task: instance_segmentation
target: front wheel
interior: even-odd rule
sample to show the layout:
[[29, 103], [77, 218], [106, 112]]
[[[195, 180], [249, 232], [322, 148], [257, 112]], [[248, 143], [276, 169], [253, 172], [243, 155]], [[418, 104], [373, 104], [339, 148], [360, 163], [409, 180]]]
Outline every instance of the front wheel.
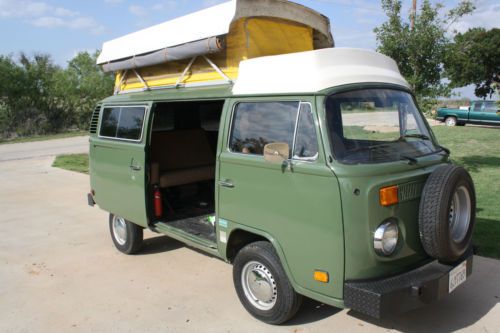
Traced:
[[118, 215], [110, 214], [109, 221], [109, 226], [111, 235], [113, 242], [118, 250], [126, 254], [132, 254], [137, 253], [140, 249], [142, 245], [143, 237], [143, 228], [131, 222], [126, 220]]
[[447, 127], [448, 126], [452, 127], [457, 125], [457, 119], [455, 117], [451, 116], [445, 119], [445, 123]]
[[236, 291], [241, 302], [247, 311], [256, 318], [264, 322], [271, 324], [280, 324], [292, 318], [298, 310], [302, 301], [302, 296], [296, 293], [289, 281], [277, 255], [273, 247], [269, 242], [259, 241], [245, 246], [237, 255], [234, 262], [233, 271], [233, 279]]

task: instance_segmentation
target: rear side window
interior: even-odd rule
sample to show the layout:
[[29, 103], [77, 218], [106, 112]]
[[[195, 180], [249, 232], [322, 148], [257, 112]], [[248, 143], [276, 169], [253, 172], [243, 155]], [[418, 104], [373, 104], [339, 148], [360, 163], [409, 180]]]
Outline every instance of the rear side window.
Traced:
[[314, 117], [309, 103], [291, 102], [255, 102], [253, 103], [239, 103], [235, 109], [229, 146], [232, 152], [257, 155], [263, 155], [264, 146], [270, 143], [282, 142], [288, 144], [290, 148], [289, 154], [295, 159], [300, 159], [308, 161], [312, 161], [316, 159], [318, 155], [318, 148]]
[[495, 102], [484, 102], [484, 111], [482, 112], [497, 112], [498, 108]]
[[122, 139], [126, 140], [139, 141], [141, 138], [145, 112], [145, 107], [141, 106], [139, 107], [108, 107], [104, 108], [103, 112], [100, 132], [100, 136], [104, 137]]

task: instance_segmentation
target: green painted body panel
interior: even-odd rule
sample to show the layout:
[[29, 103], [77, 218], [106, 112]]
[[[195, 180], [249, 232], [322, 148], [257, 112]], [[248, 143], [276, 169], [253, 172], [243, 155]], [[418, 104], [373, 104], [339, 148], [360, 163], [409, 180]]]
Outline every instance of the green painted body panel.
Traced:
[[[146, 183], [146, 153], [147, 131], [144, 131], [140, 142], [132, 142], [105, 138], [101, 138], [97, 135], [90, 136], [90, 146], [89, 151], [91, 188], [95, 191], [94, 200], [103, 209], [111, 213], [119, 215], [144, 227], [148, 224], [146, 213], [145, 191]], [[136, 105], [146, 106], [145, 123], [149, 117], [150, 103], [141, 103]], [[107, 104], [103, 104], [102, 110]]]
[[[326, 164], [323, 150], [316, 162], [295, 161], [285, 169], [279, 164], [272, 164], [264, 161], [263, 157], [233, 153], [229, 151], [227, 144], [229, 131], [226, 127], [222, 141], [222, 152], [219, 158], [219, 179], [233, 181], [235, 188], [219, 188], [218, 199], [218, 217], [233, 223], [265, 231], [278, 243], [283, 253], [283, 263], [288, 267], [293, 284], [311, 291], [333, 297], [342, 298], [343, 282], [343, 235], [338, 183], [331, 170]], [[314, 281], [313, 274], [316, 268], [330, 273], [330, 283], [326, 284]], [[297, 97], [279, 98], [280, 101], [291, 100], [315, 103], [312, 97]], [[237, 102], [248, 101], [266, 101], [271, 99], [261, 98], [239, 98]], [[225, 125], [230, 124], [231, 113], [227, 111]], [[318, 146], [322, 147], [321, 137], [318, 137]], [[229, 105], [229, 110], [233, 109], [234, 102]]]
[[111, 96], [103, 100], [102, 103], [110, 103], [114, 104], [127, 103], [135, 103], [143, 101], [154, 102], [161, 101], [176, 100], [180, 101], [185, 100], [219, 99], [223, 99], [232, 96], [232, 91], [231, 93], [232, 86], [226, 85], [221, 85], [221, 86], [186, 88], [181, 88], [161, 89], [141, 92], [121, 94]]
[[[420, 158], [417, 164], [411, 165], [406, 161], [376, 164], [347, 165], [340, 163], [333, 158], [330, 152], [332, 151], [328, 136], [325, 105], [326, 96], [317, 96], [316, 101], [324, 147], [330, 156], [327, 160], [329, 165], [338, 179], [340, 190], [340, 197], [336, 200], [341, 200], [343, 216], [345, 252], [345, 280], [357, 280], [378, 278], [399, 273], [419, 265], [430, 259], [423, 251], [420, 241], [418, 230], [419, 192], [417, 198], [388, 207], [384, 207], [379, 204], [379, 190], [383, 187], [414, 182], [423, 184], [431, 172], [439, 165], [448, 162], [444, 154], [435, 154]], [[403, 236], [403, 241], [394, 255], [389, 257], [378, 256], [373, 249], [373, 236], [376, 229], [384, 220], [391, 217], [397, 217]], [[352, 88], [351, 86], [337, 88], [325, 91], [327, 95]], [[381, 85], [365, 85], [362, 87], [376, 87]], [[359, 195], [354, 194], [355, 190], [359, 190]], [[433, 133], [427, 123], [428, 130]]]
[[[382, 164], [372, 169], [372, 173], [366, 166], [360, 167], [349, 166], [349, 171], [345, 166], [337, 165], [333, 166], [340, 182], [342, 201], [342, 207], [344, 214], [345, 246], [345, 280], [353, 280], [377, 278], [396, 274], [414, 267], [429, 259], [422, 247], [419, 236], [418, 223], [419, 200], [421, 191], [429, 174], [435, 169], [437, 163], [443, 163], [442, 156], [436, 155], [428, 167], [421, 168], [425, 164], [421, 160], [419, 168], [413, 168], [407, 164], [402, 163], [396, 167], [388, 165], [386, 171], [381, 170]], [[390, 218], [397, 218], [402, 239], [395, 254], [389, 257], [378, 256], [373, 249], [373, 235], [378, 226]], [[379, 191], [382, 187], [398, 185], [400, 189], [407, 183], [416, 188], [417, 195], [413, 195], [410, 199], [388, 207], [381, 206], [379, 202]], [[354, 194], [355, 190], [359, 190], [359, 195]]]

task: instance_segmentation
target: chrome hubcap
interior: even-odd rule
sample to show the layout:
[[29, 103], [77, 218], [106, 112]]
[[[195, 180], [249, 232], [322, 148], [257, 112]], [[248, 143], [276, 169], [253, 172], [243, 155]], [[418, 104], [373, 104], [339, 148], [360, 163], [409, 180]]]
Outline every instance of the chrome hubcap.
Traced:
[[113, 235], [115, 239], [119, 245], [124, 245], [126, 242], [126, 234], [127, 236], [126, 224], [125, 220], [122, 217], [114, 216], [112, 221]]
[[452, 238], [456, 243], [462, 242], [465, 238], [467, 234], [469, 227], [471, 216], [471, 206], [470, 195], [468, 189], [464, 186], [460, 186], [453, 195], [449, 211], [449, 225]]
[[454, 118], [449, 118], [446, 120], [446, 124], [449, 126], [453, 126], [457, 123], [456, 122]]
[[241, 281], [245, 295], [253, 306], [261, 310], [269, 310], [276, 304], [277, 296], [277, 290], [276, 283], [271, 273], [267, 267], [260, 263], [255, 261], [251, 261], [246, 264], [242, 270]]

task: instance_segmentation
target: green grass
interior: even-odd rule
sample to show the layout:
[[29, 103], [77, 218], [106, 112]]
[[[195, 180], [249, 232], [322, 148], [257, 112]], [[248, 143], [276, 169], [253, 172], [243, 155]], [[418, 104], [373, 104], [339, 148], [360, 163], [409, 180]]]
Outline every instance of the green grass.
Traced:
[[57, 156], [55, 160], [51, 166], [73, 171], [88, 174], [88, 169], [89, 161], [88, 154], [72, 154], [70, 155], [61, 155]]
[[500, 258], [500, 128], [460, 127], [454, 127], [436, 126], [433, 130], [441, 144], [451, 150], [451, 157], [454, 162], [465, 167], [471, 174], [475, 184], [477, 201], [477, 215], [473, 241], [478, 248], [478, 254], [487, 257]]
[[73, 131], [75, 132], [70, 132], [57, 134], [47, 135], [41, 135], [25, 137], [20, 137], [12, 139], [6, 139], [0, 138], [0, 144], [6, 144], [19, 143], [39, 141], [43, 141], [57, 139], [73, 137], [82, 136], [88, 135], [88, 132], [84, 131]]

